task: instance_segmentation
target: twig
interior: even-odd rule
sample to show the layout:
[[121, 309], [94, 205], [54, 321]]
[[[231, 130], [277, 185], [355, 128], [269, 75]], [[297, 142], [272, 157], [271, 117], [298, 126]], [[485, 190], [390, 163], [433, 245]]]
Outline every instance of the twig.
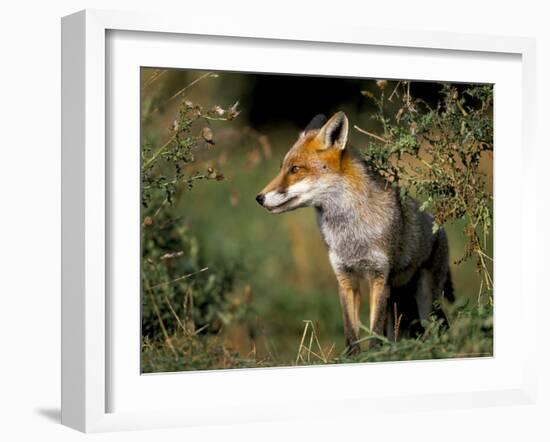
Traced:
[[477, 300], [478, 304], [478, 308], [481, 304], [481, 299], [483, 288], [484, 282], [483, 278], [480, 279], [480, 283]]
[[[298, 350], [295, 363], [297, 366], [300, 360], [305, 363], [311, 363], [311, 356], [312, 356], [326, 364], [328, 361], [328, 357], [321, 345], [312, 320], [302, 320], [305, 324], [300, 344]], [[309, 346], [304, 345], [308, 333], [309, 331]], [[318, 351], [313, 351], [312, 348], [314, 344], [317, 346]], [[334, 343], [329, 350], [329, 354], [331, 353], [334, 347]], [[306, 356], [304, 358], [304, 351]]]
[[194, 330], [191, 334], [192, 336], [196, 336], [197, 335], [202, 331], [209, 327], [210, 324], [206, 324], [196, 330]]
[[464, 108], [460, 102], [458, 98], [456, 101], [457, 106], [465, 118], [466, 117], [469, 115], [467, 111]]
[[169, 309], [175, 318], [178, 324], [182, 329], [185, 333], [186, 330], [184, 325], [181, 321], [179, 317], [175, 311], [169, 299], [166, 294], [164, 294], [164, 298], [169, 308]]
[[298, 349], [295, 365], [297, 365], [301, 357], [302, 361], [303, 359], [301, 356], [301, 350], [303, 346], [303, 344], [305, 340], [306, 334], [308, 329], [309, 323], [308, 321], [304, 321], [305, 323], [304, 329], [300, 344]]
[[396, 94], [397, 90], [401, 83], [401, 80], [399, 80], [396, 85], [393, 91], [388, 98], [388, 102], [389, 100], [391, 103], [394, 94]]
[[316, 358], [326, 363], [326, 361], [323, 357], [312, 350], [304, 346], [304, 350], [307, 352], [308, 356], [308, 361], [306, 362], [310, 363], [311, 362], [310, 357], [312, 355]]
[[380, 141], [385, 143], [389, 143], [389, 140], [367, 131], [361, 128], [356, 125], [354, 125], [354, 128], [360, 132], [376, 139]]
[[335, 343], [333, 342], [331, 346], [329, 348], [326, 354], [326, 356], [327, 362], [328, 360], [332, 354], [333, 351], [335, 347]]
[[[315, 339], [317, 345], [322, 356], [322, 359], [324, 363], [326, 363], [328, 362], [327, 358], [319, 341], [317, 333], [316, 333], [314, 328], [313, 328], [313, 332]], [[313, 323], [312, 326], [313, 327]]]
[[151, 165], [166, 148], [176, 139], [177, 135], [178, 134], [175, 134], [167, 140], [153, 155], [152, 157], [151, 157], [143, 164], [142, 169], [143, 170], [147, 169], [149, 165]]
[[185, 91], [199, 82], [203, 79], [206, 78], [212, 74], [213, 72], [212, 73], [211, 71], [206, 73], [194, 80], [186, 86], [185, 87], [181, 89], [169, 98], [168, 98], [167, 102], [169, 102], [176, 98], [185, 92]]
[[147, 283], [147, 288], [146, 290], [149, 295], [152, 305], [160, 325], [165, 341], [168, 346], [173, 353], [177, 357], [178, 355], [173, 345], [170, 337], [165, 326], [158, 306], [155, 300], [151, 287]]
[[400, 326], [403, 314], [401, 313], [398, 317], [397, 312], [397, 305], [398, 304], [394, 303], [394, 341], [397, 342]]
[[274, 356], [272, 350], [271, 352], [271, 347], [269, 342], [265, 336], [263, 336], [265, 345], [265, 347], [271, 360], [275, 360], [276, 359]]
[[168, 201], [168, 197], [166, 197], [161, 204], [160, 204], [158, 208], [153, 215], [153, 218], [156, 218], [158, 214], [159, 214], [161, 210]]
[[169, 70], [165, 69], [159, 72], [155, 71], [149, 78], [148, 80], [144, 82], [144, 84], [142, 88], [142, 90], [146, 89], [146, 88], [156, 81], [162, 76], [168, 72], [168, 71]]
[[[185, 321], [185, 332], [192, 335], [195, 330], [195, 323], [193, 317], [193, 295], [192, 291], [190, 287], [188, 287], [185, 293], [184, 302], [183, 304]], [[188, 327], [189, 322], [191, 327], [192, 331], [193, 332], [189, 332]]]
[[[180, 96], [182, 94], [188, 89], [196, 84], [203, 79], [213, 74], [213, 72], [206, 72], [208, 73], [204, 74], [193, 81], [183, 88], [179, 90], [165, 101], [165, 104]], [[151, 112], [151, 114], [155, 113], [160, 109], [157, 105]]]
[[421, 159], [421, 161], [424, 165], [430, 169], [434, 170], [432, 169], [434, 169], [433, 166], [423, 159]]
[[478, 249], [477, 252], [482, 255], [487, 259], [491, 261], [494, 261], [493, 258], [492, 258], [485, 253], [480, 249]]
[[151, 287], [151, 289], [153, 289], [157, 288], [177, 282], [183, 280], [200, 273], [207, 271], [210, 268], [206, 267], [195, 272], [185, 275], [182, 276], [167, 282], [161, 283]]
[[314, 332], [313, 323], [311, 323], [312, 329], [310, 336], [309, 347], [307, 348], [308, 352], [308, 363], [312, 362], [311, 361], [310, 358], [312, 351], [311, 349], [313, 345]]

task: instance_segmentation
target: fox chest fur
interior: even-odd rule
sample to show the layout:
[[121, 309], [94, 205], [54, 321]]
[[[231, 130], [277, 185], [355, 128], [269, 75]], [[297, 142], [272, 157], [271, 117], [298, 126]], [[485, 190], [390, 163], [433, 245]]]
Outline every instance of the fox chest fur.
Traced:
[[[329, 251], [329, 257], [334, 268], [342, 271], [364, 276], [378, 274], [389, 278], [392, 285], [401, 285], [406, 283], [414, 273], [418, 263], [425, 261], [428, 257], [433, 235], [429, 228], [421, 227], [431, 225], [418, 218], [428, 215], [418, 211], [416, 202], [411, 198], [407, 198], [404, 202], [400, 202], [394, 190], [370, 173], [366, 165], [357, 163], [361, 186], [344, 178], [338, 185], [333, 185], [331, 195], [326, 197], [322, 204], [316, 206], [317, 220], [321, 233]], [[425, 247], [417, 247], [421, 242]]]
[[375, 222], [376, 213], [369, 212], [366, 193], [350, 190], [344, 183], [335, 190], [333, 198], [326, 204], [316, 207], [317, 221], [323, 238], [329, 251], [329, 256], [332, 266], [342, 271], [362, 274], [368, 271], [388, 274], [391, 266], [391, 257], [388, 253], [387, 247], [391, 241], [387, 224], [387, 220], [379, 219]]

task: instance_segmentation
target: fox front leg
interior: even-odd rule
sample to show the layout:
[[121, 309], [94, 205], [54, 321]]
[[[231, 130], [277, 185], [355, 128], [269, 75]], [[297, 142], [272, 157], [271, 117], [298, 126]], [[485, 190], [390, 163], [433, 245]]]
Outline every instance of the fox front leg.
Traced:
[[[370, 279], [370, 329], [371, 333], [379, 335], [383, 335], [384, 331], [387, 310], [387, 306], [390, 293], [389, 285], [387, 283], [387, 278], [383, 276], [375, 276]], [[373, 346], [377, 343], [373, 340], [369, 340], [369, 347]]]
[[359, 314], [361, 297], [359, 289], [359, 282], [358, 278], [351, 274], [338, 272], [336, 275], [339, 287], [339, 297], [342, 310], [346, 348], [346, 353], [352, 355], [360, 353], [360, 346], [358, 342], [359, 338], [360, 318]]

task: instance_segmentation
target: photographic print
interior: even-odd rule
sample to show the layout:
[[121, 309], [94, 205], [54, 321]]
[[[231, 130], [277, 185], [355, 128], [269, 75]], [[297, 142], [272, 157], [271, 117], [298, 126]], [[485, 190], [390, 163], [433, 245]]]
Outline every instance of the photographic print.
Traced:
[[397, 79], [380, 79], [206, 71], [141, 67], [141, 373], [480, 357], [493, 356], [493, 85]]

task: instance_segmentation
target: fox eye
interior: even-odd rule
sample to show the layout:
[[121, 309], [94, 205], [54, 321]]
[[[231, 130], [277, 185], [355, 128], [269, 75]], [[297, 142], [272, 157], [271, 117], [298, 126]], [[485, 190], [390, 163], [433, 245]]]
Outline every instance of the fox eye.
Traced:
[[300, 168], [300, 167], [295, 165], [291, 167], [290, 172], [290, 173], [294, 174], [298, 172]]

